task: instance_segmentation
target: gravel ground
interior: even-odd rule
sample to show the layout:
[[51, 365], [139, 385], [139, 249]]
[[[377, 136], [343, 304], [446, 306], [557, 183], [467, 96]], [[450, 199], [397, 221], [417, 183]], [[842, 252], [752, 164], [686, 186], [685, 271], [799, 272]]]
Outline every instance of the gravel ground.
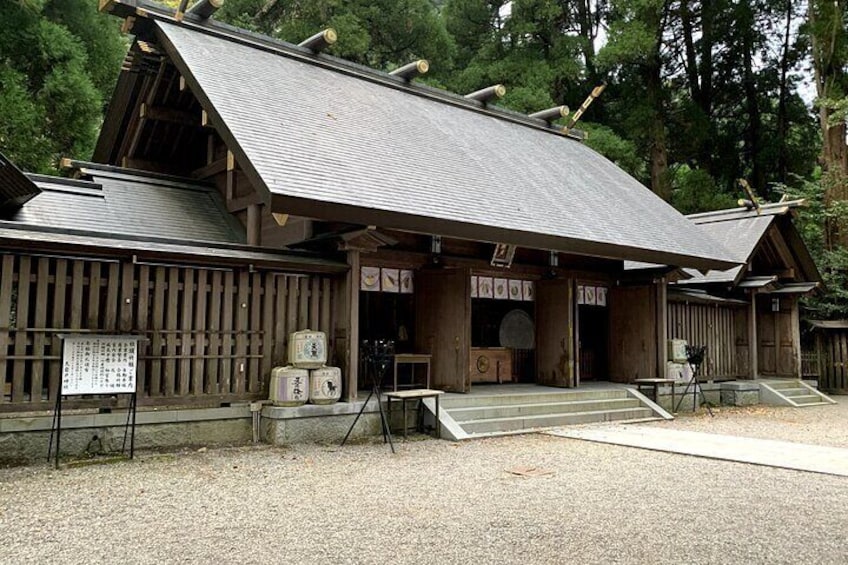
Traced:
[[[269, 446], [144, 455], [134, 461], [53, 470], [43, 466], [0, 470], [0, 563], [48, 563], [522, 563], [839, 563], [848, 563], [848, 478], [710, 460], [539, 435], [529, 435], [460, 443], [431, 440], [404, 443], [394, 457], [383, 444], [274, 448]], [[809, 434], [839, 426], [843, 430], [825, 438], [832, 445], [846, 445], [848, 413], [842, 409], [824, 412], [759, 409], [725, 411], [707, 425], [701, 417], [680, 418], [673, 427], [728, 432], [735, 421], [744, 434], [813, 442]], [[507, 473], [518, 466], [538, 468], [553, 474], [529, 477]]]
[[776, 407], [761, 405], [741, 408], [723, 407], [713, 410], [716, 415], [713, 419], [704, 410], [696, 414], [688, 413], [680, 413], [674, 421], [663, 421], [650, 424], [657, 426], [683, 430], [761, 438], [848, 448], [848, 396], [836, 396], [837, 404], [799, 409], [788, 407]]

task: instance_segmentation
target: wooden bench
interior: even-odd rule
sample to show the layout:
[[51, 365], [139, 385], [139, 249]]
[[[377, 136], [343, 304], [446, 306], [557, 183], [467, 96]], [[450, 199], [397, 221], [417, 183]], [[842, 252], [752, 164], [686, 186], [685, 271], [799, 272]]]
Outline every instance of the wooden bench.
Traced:
[[440, 416], [439, 397], [445, 392], [440, 390], [424, 389], [412, 389], [408, 390], [396, 391], [384, 393], [387, 400], [388, 419], [391, 420], [391, 408], [393, 399], [402, 401], [403, 425], [403, 438], [407, 439], [407, 410], [406, 408], [408, 400], [418, 400], [421, 404], [425, 398], [435, 398], [435, 429], [437, 438], [441, 438], [440, 427]]
[[660, 378], [642, 378], [640, 379], [636, 379], [632, 382], [637, 385], [637, 390], [641, 393], [643, 387], [653, 387], [653, 396], [652, 400], [656, 403], [658, 403], [658, 390], [660, 385], [671, 385], [672, 397], [671, 407], [673, 412], [675, 404], [675, 385], [676, 381], [674, 379]]

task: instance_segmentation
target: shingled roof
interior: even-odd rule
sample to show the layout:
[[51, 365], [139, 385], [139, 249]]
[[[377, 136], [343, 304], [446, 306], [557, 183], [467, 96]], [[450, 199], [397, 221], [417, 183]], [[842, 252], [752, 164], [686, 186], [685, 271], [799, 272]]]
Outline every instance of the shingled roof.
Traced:
[[7, 219], [26, 225], [132, 236], [155, 237], [180, 241], [240, 244], [245, 242], [244, 228], [226, 210], [220, 195], [214, 186], [185, 180], [167, 179], [139, 171], [120, 170], [77, 161], [85, 180], [79, 180], [37, 175], [29, 175], [42, 192]]
[[785, 221], [780, 225], [776, 225], [784, 218], [791, 218], [793, 211], [804, 204], [803, 199], [762, 205], [758, 210], [744, 207], [690, 215], [686, 217], [696, 224], [703, 233], [717, 241], [728, 251], [729, 256], [744, 265], [725, 270], [712, 270], [704, 274], [692, 269], [684, 269], [689, 278], [677, 281], [677, 285], [702, 285], [706, 284], [741, 285], [746, 274], [745, 267], [751, 260], [763, 240], [771, 229], [779, 230], [786, 237], [801, 271], [798, 275], [803, 281], [820, 282], [821, 277], [809, 252], [791, 221]]
[[[244, 245], [244, 227], [225, 209], [221, 196], [213, 186], [197, 181], [73, 160], [72, 166], [81, 179], [19, 173], [38, 192], [16, 209], [0, 211], [0, 243], [9, 248], [17, 247], [30, 251], [61, 251], [71, 247], [91, 253], [129, 254], [153, 257], [173, 257], [205, 264], [248, 264], [289, 270], [293, 272], [342, 272], [348, 268], [346, 264], [312, 254], [286, 250], [265, 249]], [[10, 188], [0, 174], [0, 194]]]
[[42, 191], [32, 181], [9, 160], [0, 152], [0, 213], [7, 213], [19, 208], [28, 201], [38, 195]]
[[618, 259], [629, 259], [700, 268], [728, 268], [735, 264], [719, 244], [697, 231], [683, 216], [618, 167], [588, 147], [530, 119], [386, 75], [216, 23], [176, 22], [165, 14], [144, 13], [155, 20], [157, 40], [189, 86], [251, 180], [274, 210], [318, 219], [347, 222]]

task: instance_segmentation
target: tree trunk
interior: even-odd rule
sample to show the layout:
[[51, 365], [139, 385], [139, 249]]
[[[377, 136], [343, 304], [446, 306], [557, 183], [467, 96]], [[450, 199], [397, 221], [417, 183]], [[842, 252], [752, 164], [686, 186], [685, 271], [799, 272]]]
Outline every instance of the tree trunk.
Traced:
[[784, 184], [787, 180], [788, 166], [788, 150], [787, 146], [788, 122], [788, 102], [789, 88], [788, 81], [790, 40], [792, 27], [793, 5], [793, 0], [786, 0], [786, 19], [780, 65], [779, 97], [777, 115], [777, 132], [779, 145], [777, 181]]
[[754, 27], [754, 17], [749, 4], [743, 4], [739, 33], [743, 34], [742, 40], [744, 73], [743, 80], [746, 102], [746, 110], [748, 119], [745, 136], [746, 153], [750, 164], [752, 173], [751, 183], [757, 193], [767, 195], [766, 180], [760, 157], [761, 115], [759, 106], [756, 79], [753, 67], [753, 42], [752, 31]]
[[652, 191], [665, 200], [670, 202], [671, 196], [671, 186], [668, 171], [668, 157], [665, 124], [665, 115], [663, 99], [662, 68], [661, 49], [667, 9], [665, 2], [661, 12], [652, 12], [648, 19], [653, 21], [648, 22], [656, 32], [656, 39], [653, 50], [645, 68], [646, 90], [646, 96], [653, 115], [650, 128], [650, 161], [651, 187]]
[[[819, 100], [840, 100], [848, 94], [845, 69], [848, 64], [844, 54], [844, 45], [846, 33], [843, 23], [845, 14], [845, 0], [810, 0], [808, 10], [814, 69], [814, 77]], [[835, 124], [831, 123], [832, 109], [822, 102], [819, 106], [819, 115], [823, 138], [821, 160], [824, 171], [823, 179], [825, 207], [830, 208], [834, 203], [848, 200], [848, 147], [845, 142], [846, 128], [844, 120]], [[848, 227], [841, 218], [831, 216], [826, 219], [825, 230], [825, 244], [828, 249], [848, 246]]]

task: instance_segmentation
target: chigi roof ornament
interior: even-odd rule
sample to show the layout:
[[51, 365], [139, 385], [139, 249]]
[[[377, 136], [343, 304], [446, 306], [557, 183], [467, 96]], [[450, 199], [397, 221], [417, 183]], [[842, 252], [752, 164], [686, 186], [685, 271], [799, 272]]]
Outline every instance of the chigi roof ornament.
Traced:
[[186, 13], [196, 16], [202, 19], [208, 19], [219, 9], [223, 6], [225, 0], [199, 0], [191, 6]]
[[506, 93], [506, 89], [504, 85], [500, 84], [498, 84], [479, 90], [473, 92], [464, 96], [465, 98], [479, 101], [485, 104], [492, 100], [502, 98]]
[[316, 53], [322, 51], [336, 42], [338, 37], [336, 31], [332, 28], [327, 28], [310, 37], [298, 44], [300, 47], [304, 47], [309, 49]]
[[529, 117], [544, 120], [549, 123], [558, 119], [568, 116], [570, 111], [568, 106], [562, 105], [553, 107], [530, 114]]
[[410, 81], [419, 76], [425, 74], [429, 71], [429, 62], [424, 59], [420, 59], [391, 71], [389, 74], [400, 77], [408, 81]]

